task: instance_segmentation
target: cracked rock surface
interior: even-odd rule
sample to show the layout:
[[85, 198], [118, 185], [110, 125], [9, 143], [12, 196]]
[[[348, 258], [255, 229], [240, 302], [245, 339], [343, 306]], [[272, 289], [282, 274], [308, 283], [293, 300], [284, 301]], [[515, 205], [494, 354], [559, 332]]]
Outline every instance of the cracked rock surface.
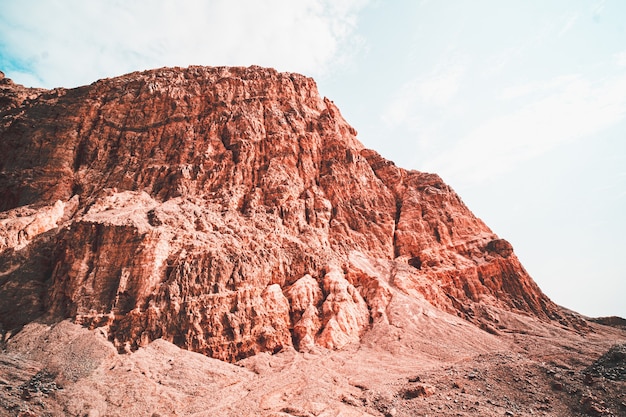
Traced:
[[[624, 395], [622, 381], [596, 383], [593, 375], [579, 382], [577, 372], [624, 338], [624, 329], [591, 322], [546, 298], [522, 266], [509, 242], [493, 233], [437, 175], [403, 169], [363, 146], [332, 100], [321, 97], [312, 78], [258, 67], [188, 67], [137, 72], [72, 89], [28, 89], [0, 76], [0, 332], [2, 347], [0, 403], [12, 415], [265, 415], [269, 416], [446, 415], [530, 415], [536, 412], [613, 413], [621, 407], [604, 394]], [[570, 361], [559, 379], [546, 377], [538, 371], [562, 357]], [[521, 390], [529, 377], [534, 395], [521, 396], [510, 390], [506, 398], [482, 393], [513, 386]], [[534, 375], [495, 371], [501, 365], [526, 364]], [[547, 404], [539, 397], [545, 386], [556, 393]], [[548, 358], [529, 341], [553, 353]]]
[[339, 348], [356, 341], [378, 321], [394, 324], [390, 304], [402, 297], [423, 297], [432, 305], [495, 332], [502, 326], [497, 310], [516, 311], [573, 326], [577, 323], [543, 294], [518, 261], [510, 244], [497, 236], [465, 206], [455, 192], [436, 175], [402, 169], [363, 146], [331, 100], [320, 97], [313, 79], [263, 68], [191, 67], [160, 69], [103, 80], [76, 89], [30, 90], [2, 79], [4, 99], [0, 112], [0, 255], [2, 272], [0, 314], [4, 331], [11, 332], [38, 316], [71, 318], [89, 328], [102, 327], [120, 351], [137, 349], [159, 338], [218, 359], [235, 361], [260, 352], [275, 352], [288, 346]]

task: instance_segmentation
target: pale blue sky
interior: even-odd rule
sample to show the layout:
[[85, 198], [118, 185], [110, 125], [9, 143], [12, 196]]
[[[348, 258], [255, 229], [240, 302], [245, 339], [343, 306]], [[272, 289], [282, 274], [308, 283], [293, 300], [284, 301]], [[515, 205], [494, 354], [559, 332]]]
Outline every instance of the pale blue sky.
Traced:
[[458, 192], [467, 205], [497, 233], [514, 244], [517, 255], [541, 288], [557, 303], [588, 315], [626, 315], [626, 64], [626, 2], [621, 0], [489, 0], [457, 1], [307, 0], [123, 1], [4, 0], [0, 12], [0, 69], [16, 81], [27, 85], [71, 87], [136, 70], [163, 66], [212, 65], [261, 65], [315, 76], [321, 93], [334, 100], [363, 143], [405, 168], [436, 172]]

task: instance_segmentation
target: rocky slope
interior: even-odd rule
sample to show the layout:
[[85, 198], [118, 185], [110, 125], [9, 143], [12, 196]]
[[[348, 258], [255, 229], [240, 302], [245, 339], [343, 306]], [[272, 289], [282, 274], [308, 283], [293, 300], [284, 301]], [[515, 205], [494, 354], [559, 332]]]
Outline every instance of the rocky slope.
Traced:
[[403, 170], [362, 145], [332, 102], [319, 96], [313, 79], [262, 68], [219, 68], [189, 67], [135, 73], [70, 90], [27, 89], [0, 75], [0, 416], [265, 416], [550, 416], [625, 415], [626, 383], [613, 375], [623, 375], [626, 334], [618, 319], [589, 321], [550, 302], [521, 266], [510, 244], [490, 231], [436, 175]]
[[5, 338], [37, 317], [47, 320], [69, 318], [89, 328], [102, 328], [119, 350], [134, 350], [159, 338], [218, 359], [234, 361], [262, 352], [277, 352], [289, 346], [305, 351], [316, 346], [333, 349], [358, 341], [375, 326], [394, 326], [398, 319], [389, 313], [404, 299], [423, 299], [438, 309], [461, 317], [494, 334], [505, 327], [500, 312], [514, 312], [571, 326], [584, 324], [552, 303], [527, 274], [507, 241], [499, 238], [465, 206], [459, 197], [437, 175], [404, 170], [364, 147], [331, 101], [320, 97], [312, 78], [261, 68], [164, 68], [100, 81], [76, 89], [30, 90], [1, 77], [0, 115], [0, 319]]
[[[515, 332], [491, 335], [456, 317], [439, 312], [422, 303], [423, 313], [399, 317], [398, 324], [406, 326], [392, 337], [387, 337], [377, 328], [365, 334], [360, 343], [350, 344], [339, 350], [315, 348], [303, 353], [288, 347], [276, 354], [261, 353], [231, 364], [181, 349], [159, 338], [129, 354], [118, 354], [100, 329], [92, 330], [64, 321], [51, 325], [31, 323], [9, 340], [0, 356], [0, 416], [63, 416], [90, 417], [157, 416], [370, 417], [476, 416], [489, 417], [535, 417], [626, 416], [626, 382], [612, 377], [626, 366], [625, 356], [617, 357], [620, 347], [608, 349], [615, 340], [626, 341], [626, 333], [591, 323], [592, 333], [578, 334], [555, 324], [525, 317], [522, 328], [512, 322], [507, 323]], [[418, 324], [419, 333], [409, 326], [409, 321]], [[411, 305], [413, 312], [420, 303]]]

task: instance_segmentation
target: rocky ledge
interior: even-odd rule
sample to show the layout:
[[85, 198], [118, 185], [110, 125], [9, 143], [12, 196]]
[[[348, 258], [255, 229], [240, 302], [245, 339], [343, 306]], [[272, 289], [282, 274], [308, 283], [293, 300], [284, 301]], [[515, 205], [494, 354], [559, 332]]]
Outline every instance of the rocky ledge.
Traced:
[[583, 324], [550, 301], [527, 274], [508, 243], [494, 234], [437, 175], [402, 169], [362, 145], [333, 102], [320, 96], [312, 78], [263, 68], [193, 67], [160, 69], [101, 80], [82, 88], [45, 90], [25, 88], [0, 78], [0, 300], [0, 324], [4, 339], [30, 321], [69, 318], [90, 328], [101, 328], [120, 350], [134, 350], [159, 338], [218, 359], [233, 361], [261, 352], [276, 352], [291, 346], [304, 351], [318, 346], [335, 349], [360, 340], [368, 331], [392, 331], [435, 311], [451, 312], [493, 334], [507, 329], [503, 315], [519, 313], [568, 326]]

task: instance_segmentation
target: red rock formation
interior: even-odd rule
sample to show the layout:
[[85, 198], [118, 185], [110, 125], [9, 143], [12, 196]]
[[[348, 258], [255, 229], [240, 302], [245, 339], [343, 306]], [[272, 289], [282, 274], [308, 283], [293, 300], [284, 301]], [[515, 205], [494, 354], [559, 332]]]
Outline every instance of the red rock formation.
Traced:
[[[562, 319], [564, 313], [541, 292], [517, 260], [509, 243], [495, 236], [436, 175], [404, 170], [361, 145], [333, 102], [320, 98], [313, 79], [263, 68], [189, 67], [134, 73], [75, 89], [33, 90], [1, 78], [0, 117], [0, 288], [5, 296], [0, 301], [0, 315], [5, 331], [16, 328], [42, 313], [49, 317], [71, 317], [87, 326], [104, 328], [118, 348], [136, 349], [159, 337], [219, 359], [235, 360], [263, 351], [277, 351], [286, 346], [339, 348], [358, 339], [375, 323], [390, 323], [386, 308], [398, 294], [425, 298], [435, 306], [496, 332], [499, 309], [532, 314], [543, 319]], [[31, 252], [45, 253], [34, 266]]]

